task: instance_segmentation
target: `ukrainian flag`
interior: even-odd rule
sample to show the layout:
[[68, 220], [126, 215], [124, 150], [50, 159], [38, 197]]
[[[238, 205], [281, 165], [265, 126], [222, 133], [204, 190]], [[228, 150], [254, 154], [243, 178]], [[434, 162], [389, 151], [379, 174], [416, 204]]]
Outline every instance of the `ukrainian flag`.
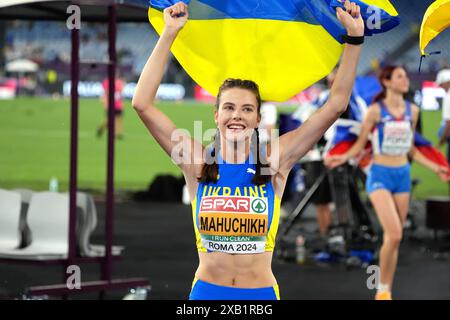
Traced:
[[[335, 8], [343, 5], [335, 0], [184, 0], [189, 6], [189, 19], [173, 44], [172, 51], [174, 55], [190, 76], [201, 86], [213, 95], [217, 94], [219, 87], [226, 78], [238, 78], [254, 80], [259, 86], [263, 100], [285, 101], [324, 77], [331, 72], [339, 60], [343, 47], [340, 36], [346, 34], [336, 17]], [[398, 25], [399, 19], [397, 12], [388, 0], [368, 0], [364, 2], [354, 1], [361, 6], [361, 11], [366, 24], [366, 35], [384, 32]], [[178, 0], [151, 0], [148, 14], [151, 23], [160, 35], [164, 26], [162, 10], [178, 2]]]
[[420, 49], [422, 56], [426, 55], [425, 50], [426, 46], [436, 37], [447, 28], [450, 27], [450, 0], [435, 0], [428, 8], [425, 14], [421, 25], [420, 34]]

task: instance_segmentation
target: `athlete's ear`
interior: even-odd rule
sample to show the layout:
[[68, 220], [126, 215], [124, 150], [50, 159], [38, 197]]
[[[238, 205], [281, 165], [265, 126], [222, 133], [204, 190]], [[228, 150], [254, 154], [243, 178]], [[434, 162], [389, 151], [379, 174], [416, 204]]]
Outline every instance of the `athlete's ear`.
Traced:
[[384, 87], [388, 88], [390, 84], [390, 80], [388, 79], [382, 79], [382, 83]]

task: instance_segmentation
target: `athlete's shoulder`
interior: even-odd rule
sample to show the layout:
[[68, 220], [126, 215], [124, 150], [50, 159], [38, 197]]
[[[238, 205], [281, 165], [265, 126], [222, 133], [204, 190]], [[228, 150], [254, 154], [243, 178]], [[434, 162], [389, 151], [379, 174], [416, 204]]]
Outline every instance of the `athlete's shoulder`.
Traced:
[[411, 107], [411, 111], [414, 113], [419, 113], [420, 111], [420, 107], [418, 106], [414, 103], [413, 102], [407, 101], [410, 105]]
[[411, 102], [410, 103], [410, 116], [413, 123], [416, 123], [419, 117], [420, 112], [420, 108], [415, 104]]
[[368, 107], [368, 111], [375, 112], [379, 112], [381, 110], [381, 106], [379, 101], [374, 101], [376, 102], [372, 102]]
[[369, 106], [367, 110], [366, 117], [369, 119], [376, 120], [380, 118], [381, 112], [381, 107], [379, 103], [378, 102], [374, 102]]

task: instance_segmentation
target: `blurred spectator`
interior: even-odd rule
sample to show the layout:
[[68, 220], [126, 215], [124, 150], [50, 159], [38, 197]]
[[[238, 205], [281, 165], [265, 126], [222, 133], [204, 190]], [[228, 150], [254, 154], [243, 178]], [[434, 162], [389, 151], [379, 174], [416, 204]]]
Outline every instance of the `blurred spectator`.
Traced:
[[47, 71], [46, 76], [47, 87], [50, 94], [54, 97], [55, 97], [59, 94], [58, 89], [57, 80], [58, 82], [58, 76], [56, 71], [52, 69], [51, 69]]
[[[124, 84], [120, 77], [118, 73], [115, 82], [114, 109], [115, 129], [115, 137], [119, 139], [123, 139], [123, 100], [122, 93], [124, 86]], [[104, 93], [102, 97], [102, 100], [105, 111], [105, 118], [104, 120], [97, 129], [97, 137], [101, 137], [107, 126], [108, 122], [108, 114], [109, 80], [105, 79], [103, 82]]]

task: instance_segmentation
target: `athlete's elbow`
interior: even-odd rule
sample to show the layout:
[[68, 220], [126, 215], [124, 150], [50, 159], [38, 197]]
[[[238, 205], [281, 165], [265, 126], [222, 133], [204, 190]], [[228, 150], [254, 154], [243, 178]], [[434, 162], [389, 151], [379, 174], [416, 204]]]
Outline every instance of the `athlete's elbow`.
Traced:
[[345, 95], [341, 95], [337, 94], [339, 95], [335, 95], [329, 99], [328, 103], [331, 110], [332, 110], [339, 116], [347, 110], [349, 100]]
[[344, 113], [347, 109], [348, 104], [344, 103], [346, 104], [338, 104], [335, 109], [336, 111], [339, 115], [339, 116]]
[[133, 97], [132, 102], [132, 106], [137, 113], [142, 112], [149, 107], [149, 104], [146, 103], [140, 99], [135, 97]]

